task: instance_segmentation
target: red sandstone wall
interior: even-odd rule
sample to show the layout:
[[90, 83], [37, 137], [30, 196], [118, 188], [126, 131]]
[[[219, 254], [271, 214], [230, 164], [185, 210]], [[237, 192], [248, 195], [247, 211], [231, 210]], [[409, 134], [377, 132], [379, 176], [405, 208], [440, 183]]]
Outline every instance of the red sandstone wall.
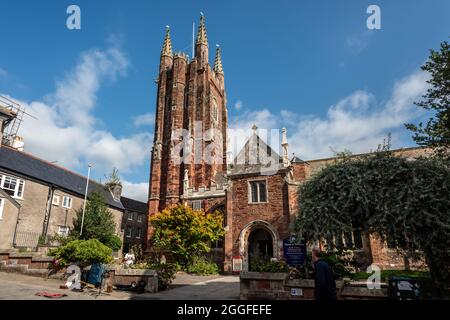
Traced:
[[[232, 255], [235, 256], [239, 255], [239, 236], [242, 229], [248, 224], [256, 220], [262, 220], [267, 222], [273, 226], [278, 232], [281, 240], [289, 235], [289, 227], [290, 221], [288, 201], [288, 192], [287, 185], [281, 173], [270, 176], [244, 177], [232, 179], [231, 199], [229, 203], [232, 207], [231, 211], [232, 227], [230, 230], [232, 238], [227, 237], [225, 246], [232, 247]], [[248, 181], [253, 180], [267, 180], [268, 202], [256, 204], [249, 203], [248, 193], [249, 189]], [[230, 210], [226, 213], [230, 216]]]

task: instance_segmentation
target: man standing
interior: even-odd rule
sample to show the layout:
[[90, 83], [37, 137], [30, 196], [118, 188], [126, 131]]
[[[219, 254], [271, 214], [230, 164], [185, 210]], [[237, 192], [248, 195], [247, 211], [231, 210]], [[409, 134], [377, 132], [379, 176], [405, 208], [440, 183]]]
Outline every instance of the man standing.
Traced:
[[321, 259], [322, 253], [319, 247], [315, 247], [312, 251], [312, 260], [314, 264], [315, 272], [315, 300], [336, 300], [336, 286], [334, 278], [332, 272], [331, 267], [325, 261]]

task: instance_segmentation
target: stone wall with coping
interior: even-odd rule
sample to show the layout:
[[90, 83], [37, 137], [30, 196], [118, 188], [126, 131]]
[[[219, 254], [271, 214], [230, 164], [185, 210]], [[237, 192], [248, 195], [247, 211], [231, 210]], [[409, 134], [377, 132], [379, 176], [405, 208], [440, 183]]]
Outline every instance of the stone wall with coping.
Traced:
[[[288, 279], [288, 273], [272, 273], [250, 272], [241, 272], [240, 277], [240, 300], [264, 300], [268, 299], [273, 300], [314, 300], [314, 291], [315, 287], [313, 279]], [[361, 300], [384, 299], [388, 298], [387, 286], [383, 283], [380, 289], [368, 289], [365, 283], [358, 283], [342, 281], [336, 281], [337, 300]]]

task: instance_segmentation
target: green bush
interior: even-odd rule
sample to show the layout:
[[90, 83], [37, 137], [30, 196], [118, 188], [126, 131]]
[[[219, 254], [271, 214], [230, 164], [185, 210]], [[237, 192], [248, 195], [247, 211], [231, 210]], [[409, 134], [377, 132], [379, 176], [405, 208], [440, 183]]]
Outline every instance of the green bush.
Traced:
[[177, 271], [177, 265], [173, 263], [162, 263], [156, 262], [158, 263], [152, 263], [148, 265], [148, 269], [156, 270], [158, 275], [158, 286], [159, 290], [163, 290], [167, 289], [172, 282], [175, 277], [175, 275]]
[[47, 240], [45, 236], [43, 235], [39, 235], [38, 241], [38, 245], [40, 246], [44, 246], [47, 242]]
[[[136, 260], [137, 262], [130, 267], [133, 269], [144, 269], [155, 270], [158, 275], [158, 286], [159, 290], [163, 290], [167, 289], [172, 282], [175, 277], [176, 272], [179, 270], [179, 265], [176, 263], [161, 263], [158, 254], [152, 254], [145, 260], [143, 254], [140, 261]], [[133, 246], [134, 250], [138, 249]], [[137, 250], [139, 255], [139, 250]]]
[[281, 273], [285, 273], [289, 272], [289, 266], [283, 261], [273, 261], [267, 258], [261, 257], [257, 257], [252, 259], [251, 264], [251, 271], [256, 272], [262, 272]]
[[355, 269], [359, 266], [354, 259], [351, 252], [347, 250], [339, 248], [332, 249], [334, 250], [329, 249], [322, 254], [322, 259], [329, 264], [332, 270], [335, 279], [341, 279], [345, 277], [350, 277]]
[[122, 242], [120, 238], [116, 235], [110, 235], [105, 239], [104, 244], [110, 248], [114, 251], [115, 251], [119, 250], [122, 246]]
[[191, 263], [187, 266], [186, 271], [189, 273], [200, 275], [209, 275], [218, 274], [219, 272], [219, 268], [216, 263], [210, 261], [205, 257], [201, 256], [197, 256], [193, 258]]
[[66, 266], [74, 262], [78, 262], [82, 265], [87, 265], [95, 263], [102, 263], [106, 264], [111, 262], [113, 260], [112, 255], [112, 249], [106, 246], [96, 239], [92, 239], [88, 240], [75, 240], [70, 242], [63, 246], [49, 251], [49, 255], [54, 257], [56, 261], [55, 264], [62, 267]]
[[49, 237], [49, 244], [56, 243], [57, 243], [57, 246], [63, 246], [72, 241], [77, 240], [77, 238], [73, 236], [65, 236], [55, 233], [54, 235]]

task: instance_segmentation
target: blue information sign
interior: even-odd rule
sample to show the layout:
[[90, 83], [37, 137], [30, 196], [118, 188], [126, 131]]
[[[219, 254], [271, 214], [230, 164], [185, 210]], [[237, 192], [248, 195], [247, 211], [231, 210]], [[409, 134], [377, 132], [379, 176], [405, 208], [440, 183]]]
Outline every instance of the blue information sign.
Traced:
[[291, 236], [283, 240], [283, 253], [285, 258], [288, 265], [293, 266], [299, 266], [304, 264], [306, 256], [306, 245], [301, 243], [297, 241], [296, 237]]

